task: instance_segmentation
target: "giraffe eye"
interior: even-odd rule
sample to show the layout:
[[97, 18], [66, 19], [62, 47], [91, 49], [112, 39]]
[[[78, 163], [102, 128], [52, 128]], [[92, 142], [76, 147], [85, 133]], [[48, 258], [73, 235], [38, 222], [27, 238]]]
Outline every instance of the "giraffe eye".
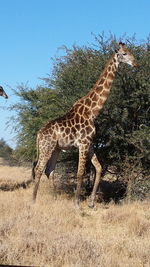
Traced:
[[128, 54], [127, 53], [123, 53], [124, 56]]

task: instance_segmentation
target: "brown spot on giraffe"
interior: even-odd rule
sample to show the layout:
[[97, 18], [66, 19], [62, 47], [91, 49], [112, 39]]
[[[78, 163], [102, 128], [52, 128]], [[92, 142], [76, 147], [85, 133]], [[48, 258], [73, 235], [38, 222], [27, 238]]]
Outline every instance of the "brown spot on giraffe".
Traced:
[[88, 120], [85, 120], [85, 126], [89, 125], [89, 124]]
[[84, 106], [82, 104], [78, 111], [81, 116], [84, 112]]
[[98, 84], [99, 84], [99, 85], [104, 83], [105, 82], [105, 78], [101, 78]]
[[72, 125], [73, 126], [74, 126], [76, 122], [75, 119], [71, 119], [70, 122]]
[[75, 125], [75, 127], [77, 130], [78, 132], [80, 129], [80, 124], [79, 123]]
[[114, 76], [114, 74], [110, 72], [111, 73], [109, 73], [107, 78], [109, 79], [107, 80], [113, 80]]
[[65, 129], [65, 133], [68, 135], [70, 132], [70, 128], [69, 127]]
[[80, 118], [80, 124], [84, 123], [84, 117], [82, 115]]
[[86, 98], [88, 99], [85, 99], [85, 106], [86, 104], [89, 108], [91, 106], [91, 102], [92, 102], [90, 98]]
[[107, 73], [109, 72], [105, 71], [103, 75], [104, 79], [105, 78], [107, 77]]
[[98, 102], [93, 102], [91, 107], [92, 109], [96, 107], [97, 103]]
[[95, 93], [92, 89], [92, 91], [89, 95], [88, 99], [92, 100], [92, 99], [95, 94]]
[[93, 133], [93, 128], [91, 126], [87, 126], [85, 129], [87, 134], [89, 135], [92, 131]]
[[87, 156], [89, 156], [91, 161], [94, 166], [96, 171], [96, 175], [94, 184], [90, 198], [89, 206], [93, 208], [98, 186], [100, 181], [102, 168], [92, 148], [92, 140], [95, 133], [95, 129], [94, 122], [105, 102], [108, 96], [117, 69], [120, 63], [123, 62], [135, 66], [136, 64], [134, 57], [128, 49], [124, 45], [120, 43], [118, 51], [109, 59], [102, 73], [96, 83], [88, 94], [74, 103], [73, 107], [62, 117], [49, 122], [43, 127], [39, 131], [37, 135], [37, 143], [38, 155], [36, 163], [34, 163], [33, 172], [33, 176], [35, 179], [35, 184], [33, 192], [33, 197], [34, 201], [36, 198], [41, 176], [44, 169], [45, 169], [45, 173], [48, 178], [51, 177], [54, 181], [54, 172], [58, 156], [61, 150], [73, 147], [77, 147], [79, 150], [79, 158], [77, 176], [76, 202], [79, 206], [80, 195], [82, 182], [82, 178], [84, 173]]
[[116, 69], [113, 65], [112, 68], [112, 72], [114, 73]]
[[[68, 120], [68, 125], [69, 129], [71, 126], [71, 122], [72, 121]], [[76, 123], [78, 121], [76, 117]]]
[[84, 130], [86, 129], [83, 129], [79, 132], [81, 133], [81, 137], [82, 139], [85, 138], [86, 131]]
[[103, 90], [102, 95], [103, 97], [107, 99], [107, 98], [109, 94], [109, 90]]
[[[104, 86], [100, 85], [100, 86], [97, 87], [96, 91], [98, 94], [99, 95], [102, 91]], [[104, 84], [105, 86], [106, 81], [105, 80]]]
[[75, 127], [76, 126], [72, 127], [71, 128], [71, 133], [75, 135], [77, 131]]
[[[117, 62], [116, 58], [113, 58], [114, 64]], [[112, 64], [110, 65], [113, 65], [113, 61]]]
[[78, 113], [75, 115], [75, 119], [76, 123], [79, 123], [80, 119], [80, 117]]
[[96, 91], [92, 98], [92, 103], [97, 101], [98, 97], [98, 95], [96, 93]]

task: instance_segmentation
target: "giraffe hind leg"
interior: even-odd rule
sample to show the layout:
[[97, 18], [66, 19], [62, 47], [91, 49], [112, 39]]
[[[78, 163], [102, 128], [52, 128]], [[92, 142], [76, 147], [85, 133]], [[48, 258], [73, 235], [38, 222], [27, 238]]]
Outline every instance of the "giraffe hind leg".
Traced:
[[96, 196], [97, 191], [100, 181], [101, 177], [102, 167], [98, 159], [97, 158], [96, 154], [92, 151], [90, 151], [90, 155], [91, 161], [93, 165], [94, 166], [96, 171], [96, 175], [94, 184], [92, 192], [90, 197], [90, 201], [88, 206], [91, 208], [95, 207], [94, 206], [94, 204]]
[[52, 188], [53, 192], [52, 190], [55, 200], [57, 196], [56, 188], [54, 173], [57, 161], [58, 155], [59, 157], [60, 150], [61, 149], [57, 148], [53, 151], [51, 158], [48, 161], [46, 165], [45, 172], [46, 175], [49, 180], [49, 177], [51, 181], [52, 179], [52, 184], [53, 190]]
[[37, 200], [36, 199], [38, 189], [40, 181], [40, 179], [42, 175], [44, 169], [48, 161], [51, 156], [54, 149], [54, 148], [51, 147], [51, 149], [49, 148], [47, 148], [47, 151], [43, 150], [45, 151], [40, 151], [39, 155], [38, 162], [34, 164], [36, 165], [35, 168], [33, 166], [33, 172], [35, 179], [35, 185], [33, 191], [33, 201]]
[[53, 152], [51, 156], [47, 162], [45, 170], [45, 174], [49, 180], [49, 176], [51, 176], [51, 175], [55, 169], [57, 161], [58, 155], [59, 157], [60, 149], [58, 148], [56, 148]]

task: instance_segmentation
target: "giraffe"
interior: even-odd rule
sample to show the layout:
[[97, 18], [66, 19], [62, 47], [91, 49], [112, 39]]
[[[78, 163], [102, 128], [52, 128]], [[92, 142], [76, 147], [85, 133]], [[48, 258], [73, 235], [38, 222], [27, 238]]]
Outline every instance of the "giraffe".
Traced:
[[52, 179], [54, 187], [54, 172], [58, 156], [61, 150], [73, 147], [77, 147], [79, 151], [79, 157], [77, 175], [77, 184], [75, 196], [75, 201], [78, 207], [80, 202], [80, 195], [82, 182], [82, 178], [84, 173], [86, 162], [88, 155], [96, 171], [96, 175], [94, 184], [91, 195], [89, 199], [89, 207], [94, 207], [95, 198], [101, 175], [102, 167], [92, 147], [92, 141], [95, 131], [94, 121], [103, 107], [108, 97], [118, 66], [121, 62], [129, 64], [133, 67], [136, 66], [136, 61], [134, 57], [124, 44], [120, 42], [119, 45], [119, 49], [111, 56], [97, 81], [89, 93], [74, 103], [71, 109], [64, 116], [51, 121], [50, 121], [38, 131], [36, 145], [37, 143], [37, 160], [33, 166], [32, 173], [35, 180], [35, 185], [33, 191], [33, 199], [35, 202], [40, 181], [41, 176], [44, 170], [47, 177]]
[[0, 96], [2, 96], [7, 99], [8, 97], [4, 90], [2, 86], [0, 86]]

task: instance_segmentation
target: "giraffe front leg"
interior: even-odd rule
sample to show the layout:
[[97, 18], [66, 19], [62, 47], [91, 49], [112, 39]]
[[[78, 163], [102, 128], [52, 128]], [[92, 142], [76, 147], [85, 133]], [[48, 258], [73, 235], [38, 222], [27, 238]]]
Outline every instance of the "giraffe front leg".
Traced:
[[77, 185], [75, 199], [76, 206], [79, 207], [80, 201], [81, 188], [83, 175], [84, 173], [85, 167], [87, 156], [87, 150], [88, 152], [87, 146], [83, 146], [79, 148], [79, 161], [78, 165], [77, 178]]
[[90, 198], [89, 205], [87, 205], [91, 208], [95, 207], [94, 206], [94, 204], [96, 196], [97, 189], [99, 185], [100, 179], [101, 177], [102, 167], [100, 163], [97, 158], [96, 154], [93, 153], [92, 158], [91, 156], [91, 161], [95, 168], [96, 172], [96, 176], [92, 192]]

